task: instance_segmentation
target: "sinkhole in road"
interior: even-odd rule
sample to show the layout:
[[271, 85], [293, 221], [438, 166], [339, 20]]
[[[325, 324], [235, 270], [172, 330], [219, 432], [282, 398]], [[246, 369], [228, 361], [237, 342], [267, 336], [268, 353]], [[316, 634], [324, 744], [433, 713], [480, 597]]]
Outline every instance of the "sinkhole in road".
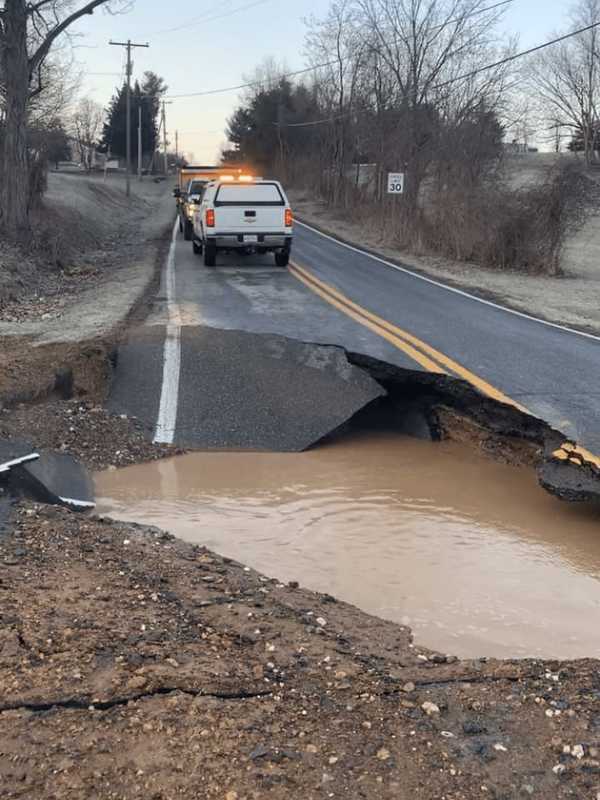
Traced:
[[419, 644], [464, 657], [600, 657], [600, 510], [582, 505], [562, 503], [539, 488], [533, 470], [502, 465], [452, 442], [431, 443], [388, 432], [355, 432], [302, 453], [203, 452], [97, 474], [98, 513], [125, 520], [159, 526], [183, 539], [203, 545], [283, 581], [297, 580], [305, 587], [333, 595], [374, 614], [411, 626]]

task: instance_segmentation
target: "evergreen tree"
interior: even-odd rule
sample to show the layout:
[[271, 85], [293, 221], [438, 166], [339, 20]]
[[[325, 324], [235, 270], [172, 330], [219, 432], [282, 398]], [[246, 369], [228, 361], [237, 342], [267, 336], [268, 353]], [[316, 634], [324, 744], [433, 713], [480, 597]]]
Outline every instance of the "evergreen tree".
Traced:
[[286, 78], [281, 78], [273, 88], [258, 91], [246, 105], [239, 106], [228, 121], [227, 134], [228, 140], [234, 145], [233, 149], [224, 151], [223, 155], [229, 161], [237, 161], [250, 164], [259, 169], [267, 169], [272, 167], [274, 159], [283, 146], [288, 154], [301, 152], [309, 148], [316, 133], [309, 128], [287, 128], [287, 124], [309, 121], [318, 117], [320, 112], [314, 97], [304, 85], [293, 86]]
[[[138, 140], [137, 133], [140, 107], [142, 126], [142, 157], [147, 160], [155, 153], [158, 143], [158, 123], [161, 99], [167, 89], [162, 78], [151, 72], [146, 72], [141, 84], [136, 81], [131, 90], [131, 151], [133, 164], [137, 163], [138, 153]], [[107, 110], [107, 116], [102, 135], [102, 149], [122, 158], [126, 157], [127, 144], [126, 139], [126, 97], [127, 87], [124, 83], [114, 94]]]

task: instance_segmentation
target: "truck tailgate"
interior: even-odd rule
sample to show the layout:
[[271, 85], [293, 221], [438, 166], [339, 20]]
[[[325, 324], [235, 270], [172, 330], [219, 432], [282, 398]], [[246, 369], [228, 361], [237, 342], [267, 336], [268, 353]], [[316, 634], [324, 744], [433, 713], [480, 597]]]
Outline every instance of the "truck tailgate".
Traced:
[[254, 233], [281, 232], [284, 228], [284, 207], [248, 206], [229, 206], [215, 208], [215, 228], [218, 232], [227, 233]]

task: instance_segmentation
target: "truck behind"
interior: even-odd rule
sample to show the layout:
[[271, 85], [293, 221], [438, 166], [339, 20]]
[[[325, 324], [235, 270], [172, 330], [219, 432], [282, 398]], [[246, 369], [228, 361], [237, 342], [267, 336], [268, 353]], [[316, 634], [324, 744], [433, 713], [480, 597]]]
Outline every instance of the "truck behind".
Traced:
[[196, 206], [200, 200], [205, 186], [211, 181], [224, 177], [236, 179], [243, 174], [248, 174], [243, 168], [239, 167], [198, 165], [186, 165], [178, 170], [178, 182], [173, 191], [176, 202], [180, 230], [184, 235], [185, 240], [191, 240], [193, 229], [193, 214]]

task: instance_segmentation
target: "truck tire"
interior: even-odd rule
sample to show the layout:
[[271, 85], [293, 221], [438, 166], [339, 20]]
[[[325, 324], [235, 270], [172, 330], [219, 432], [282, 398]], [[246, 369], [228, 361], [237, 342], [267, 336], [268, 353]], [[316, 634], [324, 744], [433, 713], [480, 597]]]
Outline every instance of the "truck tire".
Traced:
[[194, 254], [199, 255], [201, 255], [203, 251], [203, 246], [201, 242], [195, 239], [192, 239], [192, 246]]
[[286, 249], [282, 251], [275, 252], [275, 260], [276, 266], [281, 267], [287, 267], [289, 262], [290, 254], [290, 250]]
[[193, 232], [193, 225], [189, 220], [185, 220], [184, 227], [184, 239], [189, 242], [192, 238]]
[[206, 267], [214, 267], [216, 264], [217, 249], [215, 243], [206, 243], [204, 246], [204, 263]]

